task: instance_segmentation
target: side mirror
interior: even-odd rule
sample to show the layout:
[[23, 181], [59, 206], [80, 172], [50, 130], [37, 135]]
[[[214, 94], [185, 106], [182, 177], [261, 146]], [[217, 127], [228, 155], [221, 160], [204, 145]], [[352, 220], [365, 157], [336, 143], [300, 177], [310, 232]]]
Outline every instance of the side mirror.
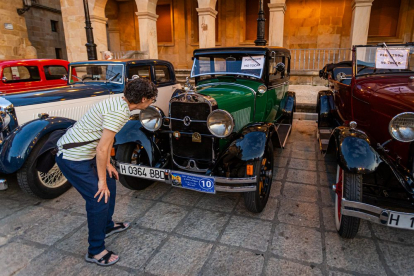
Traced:
[[278, 72], [284, 72], [285, 70], [285, 63], [284, 65], [281, 61], [280, 63], [278, 63], [275, 67]]
[[68, 80], [67, 75], [62, 75], [64, 76], [60, 79], [66, 81]]
[[5, 84], [8, 80], [6, 77], [3, 77], [2, 80]]

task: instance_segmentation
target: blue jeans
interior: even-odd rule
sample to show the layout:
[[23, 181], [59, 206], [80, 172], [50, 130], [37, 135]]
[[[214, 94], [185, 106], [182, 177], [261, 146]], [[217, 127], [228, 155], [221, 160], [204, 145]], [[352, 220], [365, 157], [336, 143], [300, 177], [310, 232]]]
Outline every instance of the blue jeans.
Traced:
[[94, 195], [98, 192], [98, 177], [95, 158], [91, 160], [81, 161], [74, 161], [63, 159], [63, 154], [56, 157], [56, 161], [63, 174], [77, 191], [82, 195], [86, 202], [86, 208], [89, 234], [88, 237], [89, 246], [88, 250], [89, 254], [96, 255], [105, 250], [105, 240], [106, 230], [113, 228], [114, 224], [112, 218], [115, 206], [116, 190], [116, 181], [114, 178], [110, 178], [107, 172], [107, 185], [110, 192], [110, 196], [107, 204], [103, 197], [100, 202], [97, 202], [98, 197], [94, 199]]

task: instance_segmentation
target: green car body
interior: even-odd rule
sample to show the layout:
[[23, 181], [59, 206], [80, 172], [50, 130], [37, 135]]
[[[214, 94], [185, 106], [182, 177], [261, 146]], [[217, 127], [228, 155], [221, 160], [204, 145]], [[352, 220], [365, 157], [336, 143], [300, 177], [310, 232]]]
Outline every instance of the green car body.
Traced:
[[[290, 131], [295, 107], [295, 94], [288, 91], [290, 67], [290, 51], [282, 48], [247, 47], [245, 48], [222, 48], [200, 49], [194, 51], [194, 61], [191, 76], [195, 81], [195, 86], [191, 85], [188, 79], [185, 89], [176, 91], [170, 101], [169, 114], [164, 114], [155, 106], [141, 112], [140, 121], [131, 120], [117, 136], [117, 159], [121, 168], [120, 180], [123, 185], [132, 189], [141, 189], [160, 179], [144, 177], [137, 172], [145, 168], [151, 169], [166, 176], [161, 180], [172, 185], [204, 192], [244, 192], [246, 207], [253, 212], [261, 212], [266, 205], [270, 191], [273, 174], [273, 147], [283, 147]], [[194, 187], [186, 183], [188, 176], [204, 183], [212, 183], [213, 189]], [[175, 184], [183, 180], [182, 185]]]

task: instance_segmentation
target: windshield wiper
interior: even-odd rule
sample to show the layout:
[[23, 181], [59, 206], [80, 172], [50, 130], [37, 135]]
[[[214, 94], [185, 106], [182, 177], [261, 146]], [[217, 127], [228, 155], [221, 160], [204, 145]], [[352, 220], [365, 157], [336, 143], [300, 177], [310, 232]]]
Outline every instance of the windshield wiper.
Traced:
[[256, 61], [256, 64], [260, 66], [260, 63], [254, 59], [253, 59], [251, 55], [248, 55], [252, 61], [253, 60], [255, 63]]
[[105, 82], [105, 83], [110, 82], [120, 75], [120, 73], [117, 73], [117, 74]]
[[387, 46], [385, 42], [382, 44], [384, 45], [387, 52], [389, 54], [393, 61], [396, 66], [398, 67], [398, 65], [395, 60], [394, 58], [389, 51]]

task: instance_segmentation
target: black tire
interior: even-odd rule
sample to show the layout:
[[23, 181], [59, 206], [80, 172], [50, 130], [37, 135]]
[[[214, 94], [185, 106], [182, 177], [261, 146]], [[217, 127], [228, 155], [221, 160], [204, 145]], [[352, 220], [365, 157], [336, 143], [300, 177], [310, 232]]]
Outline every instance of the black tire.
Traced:
[[[350, 239], [355, 237], [358, 233], [360, 222], [360, 218], [353, 217], [340, 214], [338, 210], [338, 195], [336, 195], [335, 200], [335, 220], [336, 228], [338, 233], [341, 237]], [[362, 175], [354, 174], [346, 172], [343, 172], [343, 197], [348, 200], [359, 202], [363, 201], [362, 200]]]
[[69, 189], [71, 185], [63, 175], [60, 170], [57, 164], [46, 174], [41, 173], [37, 171], [36, 166], [36, 158], [39, 152], [49, 136], [50, 135], [45, 135], [34, 147], [28, 158], [21, 169], [17, 173], [17, 180], [18, 184], [23, 191], [31, 195], [39, 197], [45, 199], [52, 199], [57, 197], [61, 195]]
[[[149, 166], [149, 161], [148, 156], [144, 149], [139, 144], [133, 143], [123, 144], [118, 146], [116, 154], [116, 160], [123, 163], [132, 164], [137, 164]], [[119, 174], [119, 180], [123, 186], [129, 189], [134, 190], [143, 190], [155, 182], [152, 180], [148, 180]]]
[[[252, 192], [248, 192], [244, 193], [244, 199], [246, 208], [250, 211], [254, 213], [260, 213], [265, 207], [267, 203], [270, 193], [272, 183], [273, 173], [274, 160], [273, 153], [273, 146], [271, 141], [269, 139], [265, 152], [264, 156], [257, 162], [256, 170], [257, 184], [256, 182], [257, 187], [256, 191]], [[265, 165], [261, 164], [266, 157]], [[259, 182], [263, 182], [263, 188], [261, 186], [262, 184]], [[266, 172], [270, 174], [266, 176]]]

